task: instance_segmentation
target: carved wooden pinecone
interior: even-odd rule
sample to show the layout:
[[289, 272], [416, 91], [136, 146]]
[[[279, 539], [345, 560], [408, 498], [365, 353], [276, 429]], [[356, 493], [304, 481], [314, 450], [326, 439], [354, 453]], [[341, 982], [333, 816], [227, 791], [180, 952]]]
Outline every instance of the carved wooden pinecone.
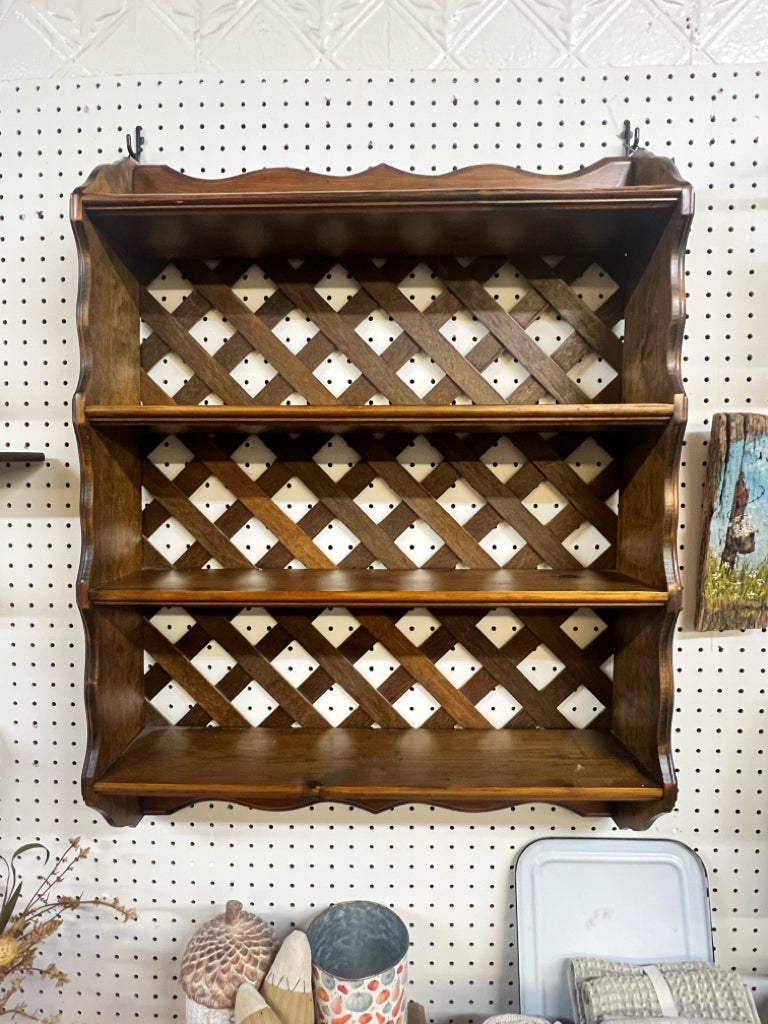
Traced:
[[205, 923], [194, 933], [183, 955], [180, 971], [181, 985], [189, 998], [209, 1008], [233, 1008], [237, 989], [246, 980], [259, 988], [276, 953], [280, 943], [269, 925], [259, 917], [243, 910], [240, 901], [227, 901], [226, 912]]

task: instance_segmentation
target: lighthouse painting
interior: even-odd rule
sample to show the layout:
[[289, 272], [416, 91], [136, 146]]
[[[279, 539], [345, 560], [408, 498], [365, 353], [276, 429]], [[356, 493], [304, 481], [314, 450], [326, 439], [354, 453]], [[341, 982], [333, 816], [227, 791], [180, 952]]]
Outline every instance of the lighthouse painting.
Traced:
[[706, 482], [696, 621], [696, 628], [703, 631], [760, 628], [768, 627], [768, 417], [758, 414], [718, 414], [713, 418]]

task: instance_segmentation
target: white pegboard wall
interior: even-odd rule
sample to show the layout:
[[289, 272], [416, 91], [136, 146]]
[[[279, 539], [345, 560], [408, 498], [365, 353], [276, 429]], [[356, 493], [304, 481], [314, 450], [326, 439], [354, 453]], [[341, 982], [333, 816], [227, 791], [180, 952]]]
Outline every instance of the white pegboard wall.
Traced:
[[73, 596], [79, 547], [77, 458], [69, 411], [79, 364], [75, 325], [76, 261], [67, 208], [68, 195], [96, 165], [125, 155], [125, 136], [140, 124], [146, 139], [145, 162], [167, 163], [190, 174], [214, 177], [277, 164], [342, 174], [382, 162], [427, 173], [480, 162], [508, 163], [558, 173], [622, 151], [618, 137], [625, 118], [640, 126], [641, 144], [674, 158], [698, 192], [688, 263], [689, 317], [683, 367], [691, 406], [681, 489], [681, 559], [688, 592], [676, 642], [677, 704], [673, 738], [680, 785], [679, 803], [652, 830], [698, 849], [710, 873], [718, 960], [747, 972], [768, 970], [768, 884], [764, 879], [766, 636], [759, 632], [715, 637], [691, 633], [702, 485], [711, 414], [718, 409], [766, 409], [768, 365], [758, 326], [767, 320], [766, 289], [757, 283], [766, 263], [765, 174], [760, 138], [764, 67], [717, 67], [618, 71], [157, 76], [0, 84], [0, 333], [5, 431], [0, 447], [43, 451], [43, 464], [2, 464], [4, 554], [0, 558], [0, 634], [8, 668], [2, 685], [7, 711], [0, 726], [0, 847], [32, 840], [57, 843], [79, 832], [93, 849], [81, 872], [82, 887], [135, 903], [140, 920], [126, 925], [87, 911], [68, 921], [55, 954], [72, 979], [61, 999], [48, 990], [38, 1000], [47, 1011], [63, 1007], [66, 1021], [183, 1019], [177, 962], [193, 929], [234, 896], [270, 919], [281, 934], [336, 899], [369, 898], [393, 905], [408, 923], [412, 940], [411, 988], [436, 1024], [474, 1024], [507, 1009], [514, 996], [515, 942], [511, 864], [522, 845], [547, 834], [611, 833], [613, 824], [541, 805], [472, 816], [416, 805], [376, 815], [329, 804], [277, 815], [206, 803], [167, 818], [145, 819], [134, 829], [114, 830], [82, 804], [78, 779], [85, 746], [82, 629]]

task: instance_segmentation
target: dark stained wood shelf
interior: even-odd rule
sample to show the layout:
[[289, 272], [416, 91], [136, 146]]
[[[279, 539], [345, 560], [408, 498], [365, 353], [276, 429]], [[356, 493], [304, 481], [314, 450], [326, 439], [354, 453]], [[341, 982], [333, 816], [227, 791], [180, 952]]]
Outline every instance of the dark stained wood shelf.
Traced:
[[347, 607], [495, 607], [664, 606], [670, 598], [666, 589], [658, 590], [615, 572], [487, 569], [481, 570], [405, 570], [283, 569], [265, 570], [205, 569], [183, 571], [145, 569], [119, 580], [91, 588], [90, 601], [96, 605], [184, 606]]
[[210, 181], [127, 160], [97, 169], [72, 196], [71, 210], [80, 263], [78, 322], [83, 365], [73, 410], [82, 467], [82, 552], [77, 593], [87, 638], [85, 799], [117, 825], [207, 799], [278, 810], [326, 800], [375, 810], [417, 801], [473, 812], [544, 800], [641, 829], [674, 805], [672, 640], [680, 602], [677, 470], [687, 412], [679, 361], [685, 314], [684, 256], [694, 194], [670, 161], [642, 152], [554, 177], [489, 164], [428, 177], [381, 166], [345, 178], [277, 168]]
[[409, 802], [446, 805], [462, 809], [496, 809], [524, 801], [598, 803], [609, 809], [616, 802], [659, 800], [663, 787], [645, 774], [616, 739], [607, 733], [593, 730], [347, 729], [176, 729], [150, 728], [141, 733], [94, 785], [96, 792], [117, 796], [166, 800], [180, 806], [195, 799], [241, 801], [257, 807], [298, 807], [321, 800], [341, 802], [378, 810]]
[[510, 432], [553, 430], [576, 430], [587, 431], [633, 429], [648, 427], [662, 428], [675, 417], [684, 417], [684, 396], [678, 396], [676, 403], [563, 405], [547, 404], [527, 406], [492, 405], [408, 406], [374, 405], [356, 407], [284, 405], [276, 406], [103, 406], [87, 407], [85, 417], [94, 425], [109, 427], [142, 428], [165, 433], [225, 430], [256, 434], [277, 431], [303, 432], [310, 431], [341, 433], [357, 431], [469, 432], [473, 431]]

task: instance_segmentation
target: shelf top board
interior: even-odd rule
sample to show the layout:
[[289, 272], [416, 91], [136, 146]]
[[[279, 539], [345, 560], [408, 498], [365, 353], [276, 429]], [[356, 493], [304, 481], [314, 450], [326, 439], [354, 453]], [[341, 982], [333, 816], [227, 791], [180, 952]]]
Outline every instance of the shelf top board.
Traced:
[[526, 800], [577, 801], [652, 801], [661, 798], [663, 787], [647, 776], [612, 734], [596, 730], [396, 729], [159, 728], [147, 728], [94, 784], [95, 792], [114, 795], [176, 798], [179, 802], [214, 799], [247, 801], [255, 806], [300, 806], [328, 799], [378, 810], [413, 800], [464, 809], [488, 809]]
[[96, 605], [170, 606], [365, 607], [500, 607], [663, 606], [669, 599], [668, 591], [655, 589], [614, 571], [597, 572], [587, 569], [580, 571], [476, 569], [424, 570], [312, 569], [200, 569], [187, 571], [146, 569], [113, 582], [91, 587], [89, 600]]
[[479, 202], [475, 199], [443, 198], [428, 203], [417, 197], [395, 203], [391, 195], [379, 201], [368, 195], [357, 199], [331, 202], [324, 198], [257, 204], [238, 197], [178, 204], [177, 200], [147, 202], [96, 200], [87, 205], [90, 216], [117, 249], [139, 257], [162, 260], [193, 258], [334, 257], [408, 254], [424, 258], [438, 253], [460, 257], [480, 254], [512, 256], [535, 246], [538, 251], [567, 255], [582, 252], [622, 252], [641, 241], [650, 244], [661, 235], [677, 203], [677, 197], [641, 197], [631, 205], [617, 198], [572, 200], [567, 203], [495, 198]]
[[129, 161], [98, 169], [73, 196], [72, 220], [81, 221], [84, 209], [115, 246], [145, 258], [297, 256], [410, 253], [416, 255], [510, 254], [535, 244], [539, 251], [562, 253], [589, 250], [624, 251], [630, 240], [656, 239], [675, 211], [687, 216], [692, 210], [691, 187], [680, 179], [669, 162], [652, 157], [605, 160], [572, 175], [542, 175], [494, 165], [470, 167], [440, 175], [419, 175], [382, 166], [344, 177], [290, 169], [269, 169], [220, 180], [194, 179], [165, 167], [138, 166]]
[[609, 430], [665, 426], [671, 419], [684, 415], [682, 395], [676, 403], [563, 405], [437, 405], [407, 406], [397, 405], [327, 406], [305, 405], [247, 406], [216, 405], [200, 406], [110, 406], [96, 405], [85, 408], [85, 418], [93, 424], [108, 427], [137, 427], [167, 433], [202, 430], [255, 433], [311, 431], [341, 433], [359, 430], [452, 433], [480, 431], [501, 432], [548, 430]]

